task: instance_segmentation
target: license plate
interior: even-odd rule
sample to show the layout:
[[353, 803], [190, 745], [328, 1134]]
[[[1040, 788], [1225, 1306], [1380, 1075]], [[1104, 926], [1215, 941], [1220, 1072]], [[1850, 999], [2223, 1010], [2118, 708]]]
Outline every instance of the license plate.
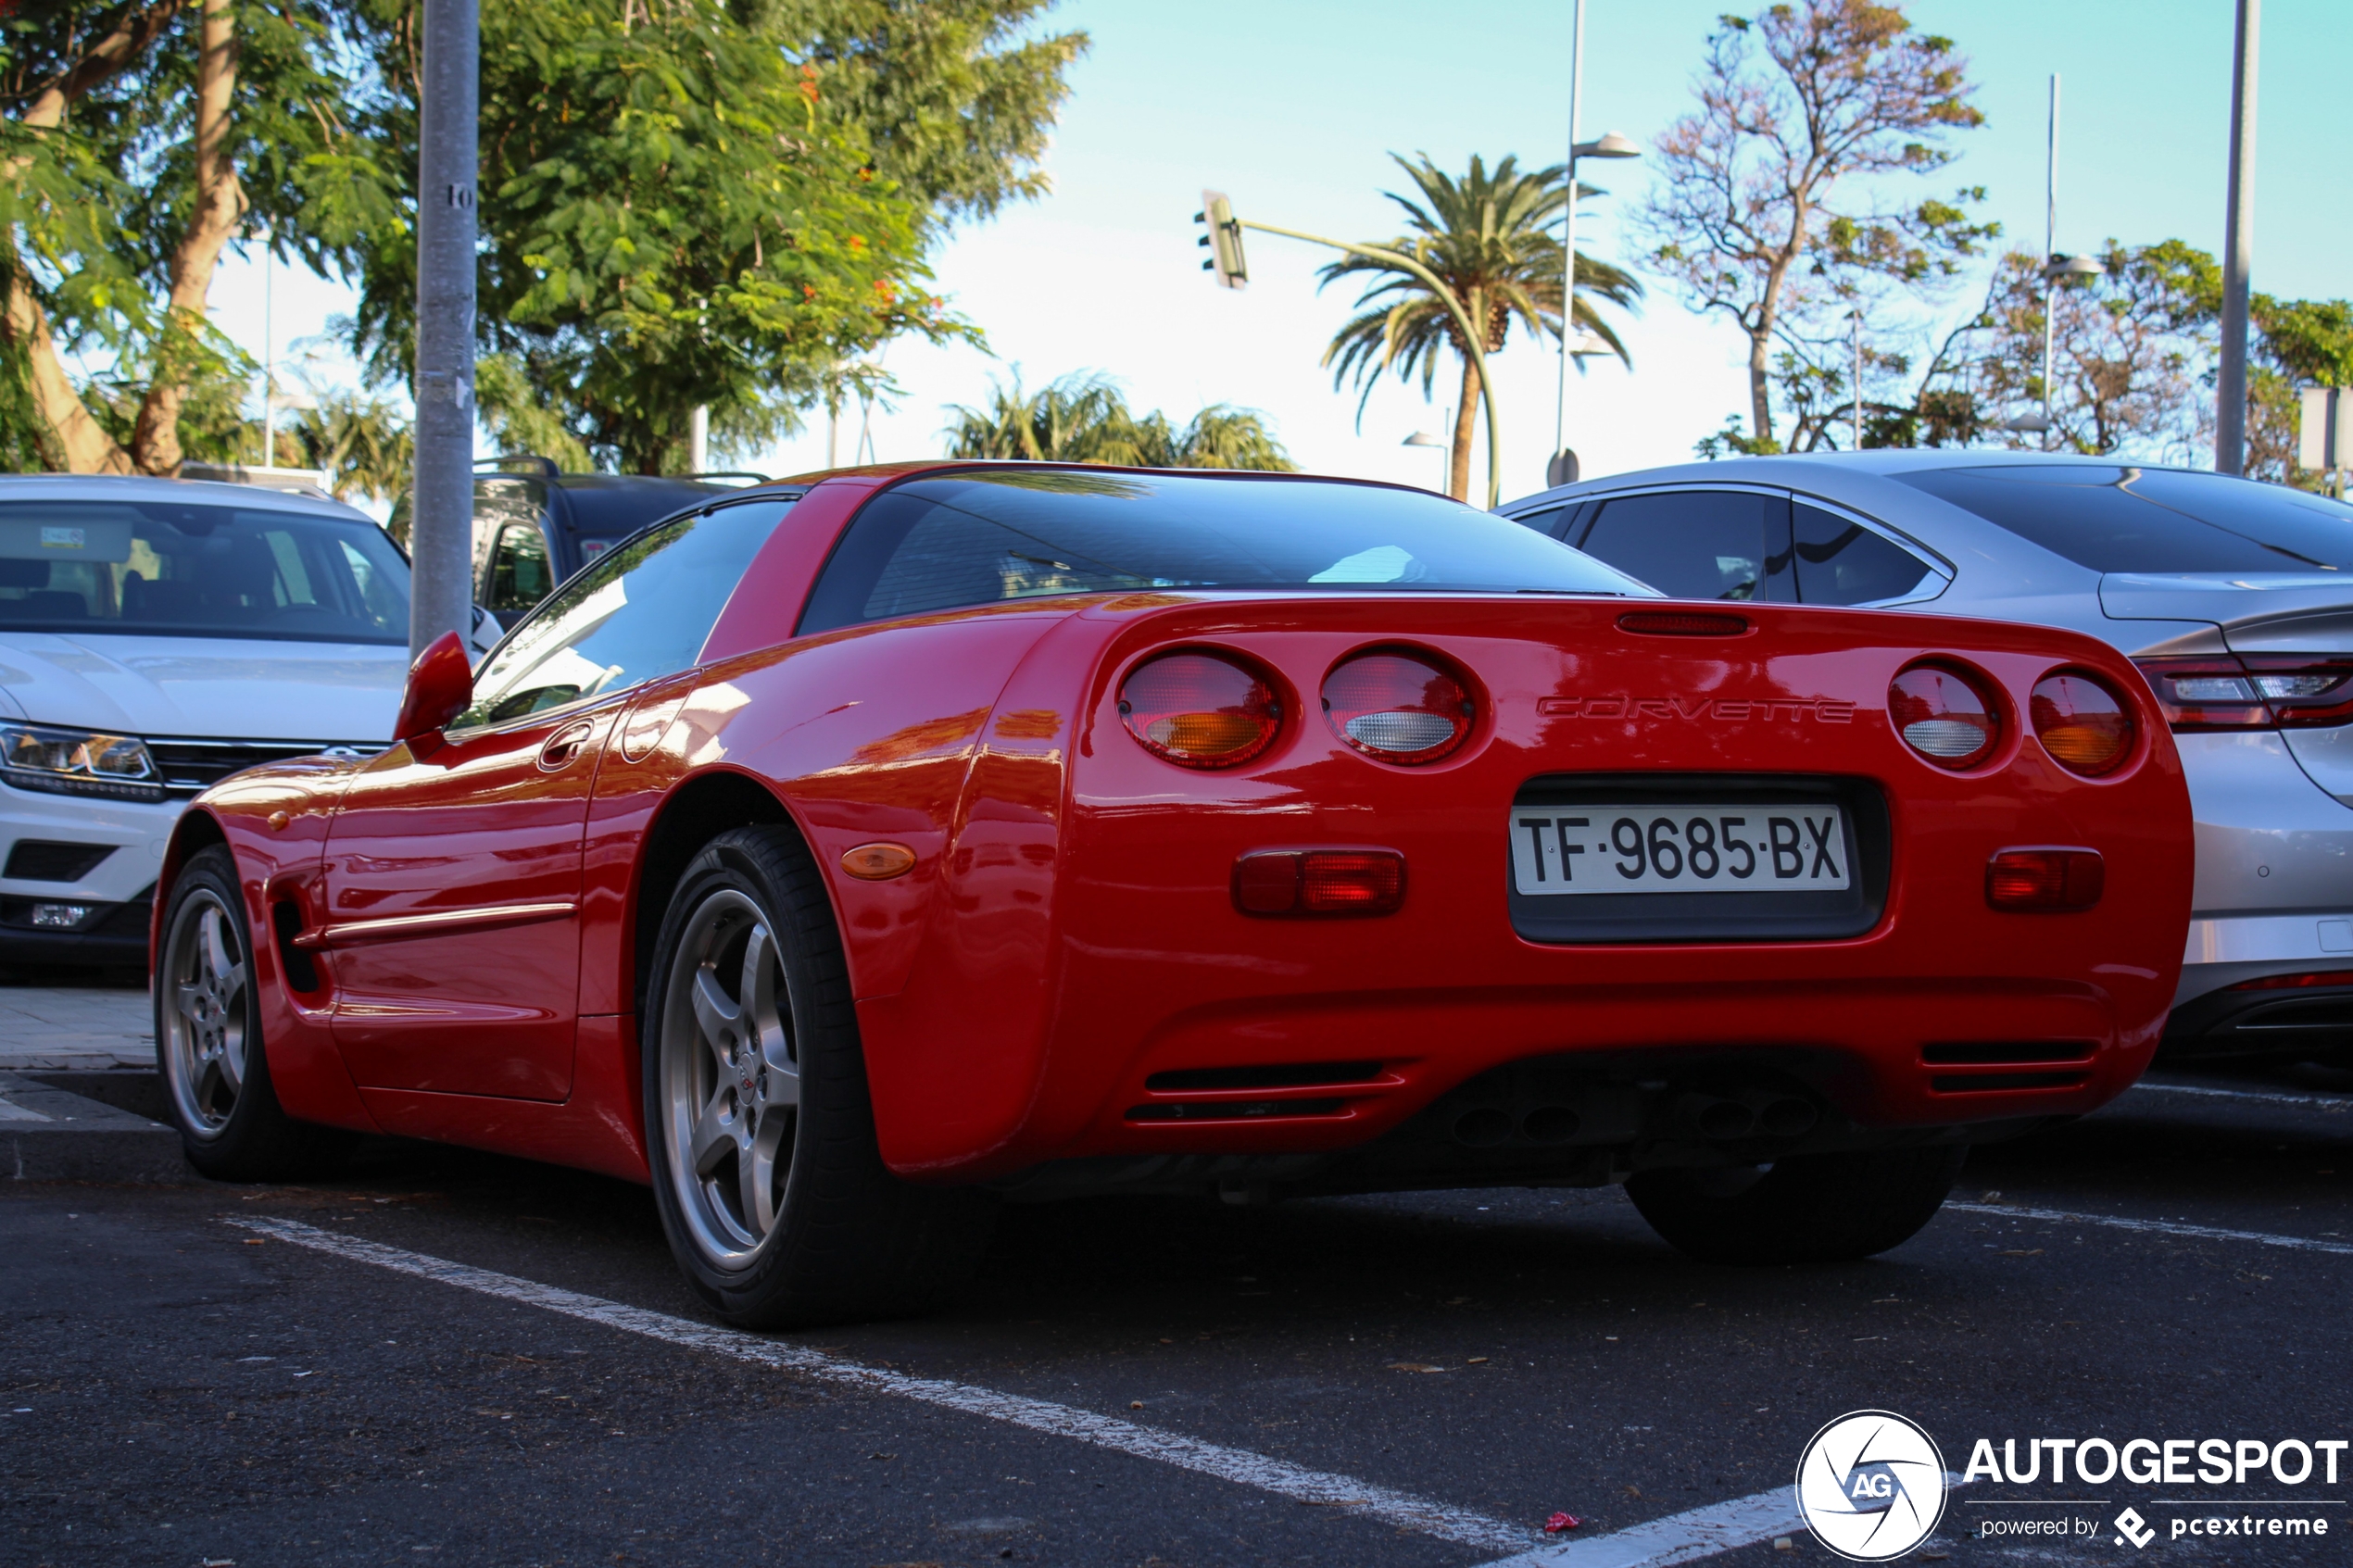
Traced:
[[1850, 887], [1851, 876], [1842, 809], [1834, 805], [1728, 806], [1578, 806], [1514, 808], [1509, 816], [1515, 885], [1522, 896], [1646, 893], [1836, 891]]

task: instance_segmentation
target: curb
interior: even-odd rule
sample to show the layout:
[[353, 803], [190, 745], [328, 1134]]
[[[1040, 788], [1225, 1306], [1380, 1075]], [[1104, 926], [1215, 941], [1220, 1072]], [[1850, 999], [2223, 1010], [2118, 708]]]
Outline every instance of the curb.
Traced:
[[[194, 1185], [202, 1180], [185, 1161], [178, 1131], [150, 1118], [19, 1073], [0, 1073], [0, 1180], [40, 1183], [74, 1182], [145, 1185]], [[157, 1092], [157, 1085], [128, 1081], [153, 1077], [152, 1073], [73, 1074], [57, 1077], [123, 1079], [121, 1085], [90, 1084], [118, 1100], [136, 1104]]]

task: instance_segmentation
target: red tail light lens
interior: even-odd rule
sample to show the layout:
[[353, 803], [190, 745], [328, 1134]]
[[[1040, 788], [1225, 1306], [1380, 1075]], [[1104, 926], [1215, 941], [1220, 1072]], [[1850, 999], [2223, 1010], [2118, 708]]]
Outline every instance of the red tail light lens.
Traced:
[[1128, 730], [1149, 752], [1183, 767], [1212, 769], [1237, 766], [1260, 755], [1271, 745], [1280, 729], [1280, 706], [1270, 679], [1231, 657], [1184, 651], [1157, 658], [1134, 669], [1121, 684], [1117, 707]]
[[1905, 671], [1892, 683], [1889, 694], [1889, 717], [1902, 738], [1915, 752], [1935, 765], [1957, 771], [1974, 766], [1992, 755], [2001, 736], [1998, 710], [1983, 688], [1956, 669], [1944, 666], [1922, 665]]
[[2187, 733], [2241, 729], [2333, 726], [2353, 720], [2353, 659], [2328, 655], [2254, 654], [2143, 659], [2135, 661], [2147, 678], [2172, 730]]
[[2226, 988], [2234, 991], [2353, 986], [2353, 972], [2338, 971], [2264, 976], [2238, 983]]
[[1474, 709], [1464, 682], [1425, 657], [1406, 653], [1377, 652], [1356, 656], [1333, 670], [1323, 684], [1323, 710], [1337, 735], [1358, 751], [1392, 763], [1419, 764], [1437, 760], [1454, 751], [1469, 734]]
[[2129, 757], [2134, 741], [2134, 723], [2124, 705], [2105, 684], [2082, 673], [2058, 673], [2045, 678], [2034, 686], [2029, 702], [2033, 727], [2046, 752], [2065, 769], [2088, 778], [2113, 772]]
[[1243, 856], [1237, 862], [1233, 878], [1233, 900], [1242, 912], [1262, 915], [1369, 916], [1394, 913], [1402, 905], [1404, 884], [1404, 861], [1401, 854], [1385, 850], [1316, 850], [1313, 851], [1265, 851]]
[[2003, 850], [1992, 858], [1986, 872], [1987, 904], [1996, 909], [2029, 912], [2078, 910], [2096, 906], [2104, 891], [2104, 860], [2096, 850], [2071, 848], [2023, 848]]

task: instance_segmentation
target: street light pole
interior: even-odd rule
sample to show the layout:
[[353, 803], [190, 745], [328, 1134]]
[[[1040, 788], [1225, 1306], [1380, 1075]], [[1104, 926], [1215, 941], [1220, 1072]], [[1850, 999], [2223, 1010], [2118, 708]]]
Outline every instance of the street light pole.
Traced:
[[409, 635], [412, 658], [447, 631], [466, 637], [472, 627], [471, 549], [474, 418], [479, 0], [424, 0], [418, 196], [415, 471], [410, 542], [411, 596]]
[[2237, 0], [2236, 24], [2216, 420], [2215, 470], [2238, 475], [2245, 470], [2246, 393], [2246, 344], [2249, 323], [2253, 200], [2252, 183], [2255, 132], [2259, 0]]
[[1554, 456], [1548, 465], [1547, 484], [1570, 482], [1567, 474], [1566, 407], [1567, 399], [1575, 333], [1575, 282], [1579, 104], [1584, 39], [1585, 0], [1574, 0], [1567, 108], [1568, 151], [1567, 158], [1563, 232], [1564, 270], [1559, 382]]
[[2058, 283], [2056, 251], [2056, 169], [2061, 78], [2054, 71], [2049, 82], [2049, 109], [2046, 151], [2046, 237], [2044, 276], [2045, 285], [2043, 358], [2043, 449], [2049, 450], [2052, 428], [2056, 299]]
[[1332, 247], [1378, 260], [1409, 273], [1424, 283], [1448, 310], [1465, 344], [1477, 377], [1488, 426], [1489, 510], [1501, 504], [1500, 428], [1493, 390], [1480, 337], [1458, 301], [1438, 277], [1415, 258], [1397, 251], [1357, 244], [1254, 221], [1233, 219], [1236, 226]]

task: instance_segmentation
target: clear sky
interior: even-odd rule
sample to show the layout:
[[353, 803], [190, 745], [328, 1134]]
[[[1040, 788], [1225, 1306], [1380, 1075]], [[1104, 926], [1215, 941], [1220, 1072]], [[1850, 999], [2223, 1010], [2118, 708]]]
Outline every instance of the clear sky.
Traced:
[[[1031, 385], [1079, 368], [1112, 372], [1139, 408], [1160, 407], [1180, 422], [1206, 402], [1260, 408], [1306, 469], [1433, 483], [1441, 454], [1400, 445], [1409, 432], [1439, 428], [1453, 380], [1442, 375], [1433, 403], [1390, 380], [1356, 423], [1354, 393], [1336, 394], [1318, 358], [1355, 296], [1344, 284], [1317, 293], [1313, 271], [1332, 253], [1253, 233], [1249, 289], [1218, 290], [1200, 270], [1192, 216], [1204, 185], [1227, 191], [1242, 216], [1353, 239], [1380, 239], [1400, 227], [1381, 191], [1404, 187], [1388, 154], [1426, 152], [1449, 169], [1476, 154], [1554, 163], [1566, 144], [1568, 0], [1465, 0], [1437, 7], [1394, 0], [1063, 0], [1050, 22], [1091, 33], [1047, 162], [1053, 194], [960, 231], [936, 259], [939, 290], [986, 332], [990, 351], [894, 344], [883, 360], [904, 392], [873, 419], [874, 452], [884, 460], [937, 453], [945, 404], [976, 402], [1016, 365]], [[1963, 157], [1934, 184], [1983, 184], [2008, 243], [2041, 249], [2047, 77], [2063, 76], [2058, 249], [2177, 237], [2218, 252], [2222, 239], [2233, 19], [2231, 0], [1919, 0], [1907, 9], [1919, 27], [1952, 37], [1969, 63], [1988, 123], [1957, 139]], [[2353, 295], [2353, 219], [2341, 84], [2353, 47], [2353, 5], [2345, 0], [2270, 0], [2264, 5], [2254, 235], [2256, 288], [2291, 298]], [[1630, 371], [1594, 360], [1569, 396], [1568, 435], [1591, 474], [1677, 461], [1745, 403], [1743, 340], [1730, 326], [1693, 316], [1655, 279], [1646, 306], [1620, 327], [1635, 359]], [[1687, 107], [1705, 34], [1729, 0], [1589, 0], [1583, 135], [1616, 130], [1645, 143]], [[1497, 361], [1506, 497], [1538, 488], [1554, 432], [1557, 360], [1517, 333]], [[1641, 161], [1587, 165], [1586, 181], [1608, 189], [1579, 219], [1580, 249], [1632, 261], [1617, 219], [1649, 178]], [[327, 282], [279, 271], [274, 315], [279, 344], [318, 331], [343, 295]], [[232, 261], [212, 293], [217, 320], [258, 353], [262, 294], [253, 266]], [[803, 434], [754, 462], [773, 473], [824, 466], [823, 415]], [[838, 439], [847, 463], [859, 430], [854, 407]]]

